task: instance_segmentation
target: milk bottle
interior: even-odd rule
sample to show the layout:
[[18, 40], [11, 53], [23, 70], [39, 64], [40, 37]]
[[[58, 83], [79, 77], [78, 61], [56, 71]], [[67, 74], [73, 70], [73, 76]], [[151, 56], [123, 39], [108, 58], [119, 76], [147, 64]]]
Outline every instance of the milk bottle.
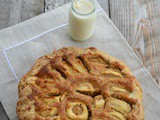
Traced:
[[94, 0], [74, 0], [72, 3], [72, 4], [69, 14], [68, 31], [70, 36], [75, 40], [79, 41], [83, 41], [88, 39], [93, 35], [94, 31], [95, 22], [96, 16], [95, 5], [93, 1]]

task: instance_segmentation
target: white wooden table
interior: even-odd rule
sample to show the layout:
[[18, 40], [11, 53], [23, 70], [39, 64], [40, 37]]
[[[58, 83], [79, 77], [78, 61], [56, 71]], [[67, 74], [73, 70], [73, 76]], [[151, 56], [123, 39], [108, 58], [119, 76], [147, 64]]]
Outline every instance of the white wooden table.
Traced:
[[[105, 11], [116, 26], [134, 50], [154, 78], [157, 83], [160, 84], [160, 0], [98, 0], [100, 4]], [[46, 12], [53, 9], [65, 4], [71, 2], [71, 0], [0, 0], [0, 29], [2, 29], [16, 24], [29, 19], [33, 17]], [[7, 118], [4, 113], [3, 108], [0, 107], [0, 120], [6, 120]]]
[[[157, 83], [160, 84], [160, 0], [98, 0], [98, 1], [102, 7], [116, 26], [132, 47], [154, 78]], [[2, 29], [16, 24], [43, 13], [58, 7], [67, 3], [71, 2], [73, 0], [0, 0], [0, 29]]]

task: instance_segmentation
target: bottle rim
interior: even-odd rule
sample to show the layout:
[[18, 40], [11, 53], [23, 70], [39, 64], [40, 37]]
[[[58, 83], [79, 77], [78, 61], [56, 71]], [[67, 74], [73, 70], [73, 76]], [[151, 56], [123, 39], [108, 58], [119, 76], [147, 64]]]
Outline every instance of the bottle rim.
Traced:
[[[77, 14], [82, 16], [86, 16], [91, 14], [95, 12], [95, 4], [93, 0], [86, 0], [92, 3], [90, 4], [92, 4], [94, 9], [90, 12], [86, 14], [83, 14], [78, 12], [74, 9], [74, 5], [73, 5], [75, 2], [75, 0], [73, 0], [73, 2], [71, 4], [72, 7], [71, 7], [73, 11]], [[78, 1], [79, 1], [80, 0], [78, 0]]]

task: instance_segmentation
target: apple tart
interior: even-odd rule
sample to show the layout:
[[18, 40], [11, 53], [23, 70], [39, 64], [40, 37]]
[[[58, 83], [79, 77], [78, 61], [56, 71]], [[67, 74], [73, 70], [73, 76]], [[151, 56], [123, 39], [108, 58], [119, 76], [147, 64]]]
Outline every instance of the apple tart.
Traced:
[[140, 86], [137, 80], [131, 73], [128, 67], [123, 62], [112, 57], [106, 53], [96, 49], [97, 48], [91, 47], [86, 49], [82, 49], [75, 47], [66, 47], [52, 53], [53, 54], [48, 54], [38, 59], [34, 66], [31, 69], [21, 80], [18, 87], [19, 95], [19, 99], [17, 103], [17, 112], [19, 120], [144, 120], [144, 113], [142, 101], [142, 91]]

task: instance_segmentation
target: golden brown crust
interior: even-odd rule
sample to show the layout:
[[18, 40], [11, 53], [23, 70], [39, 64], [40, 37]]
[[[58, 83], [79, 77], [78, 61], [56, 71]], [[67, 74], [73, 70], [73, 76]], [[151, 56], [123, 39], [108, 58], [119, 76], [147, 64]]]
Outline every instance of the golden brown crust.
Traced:
[[121, 61], [114, 58], [107, 54], [92, 47], [85, 49], [84, 50], [76, 47], [66, 47], [68, 48], [63, 48], [52, 54], [44, 55], [46, 56], [41, 57], [31, 69], [21, 80], [18, 87], [19, 91], [19, 99], [17, 103], [17, 113], [20, 120], [144, 120], [144, 117], [142, 101], [142, 91], [138, 82], [134, 76], [131, 73], [128, 67]]

